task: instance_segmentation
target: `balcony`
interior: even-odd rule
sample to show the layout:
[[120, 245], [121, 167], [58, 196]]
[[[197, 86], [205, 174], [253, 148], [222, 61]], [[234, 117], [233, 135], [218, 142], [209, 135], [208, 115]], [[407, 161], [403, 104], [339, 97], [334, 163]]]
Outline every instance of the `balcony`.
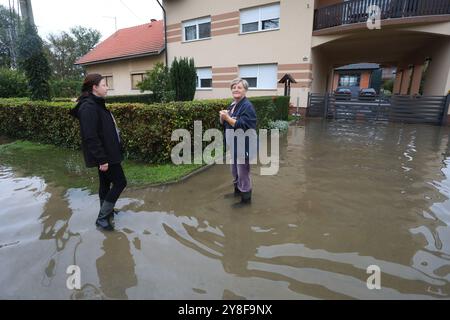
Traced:
[[450, 0], [351, 0], [337, 4], [316, 9], [314, 15], [314, 25], [313, 30], [316, 31], [334, 27], [349, 26], [360, 23], [366, 24], [369, 17], [367, 10], [370, 6], [374, 5], [379, 7], [381, 11], [381, 17], [382, 23], [388, 21], [403, 21], [399, 19], [407, 18], [411, 19], [417, 17], [435, 16], [450, 15]]

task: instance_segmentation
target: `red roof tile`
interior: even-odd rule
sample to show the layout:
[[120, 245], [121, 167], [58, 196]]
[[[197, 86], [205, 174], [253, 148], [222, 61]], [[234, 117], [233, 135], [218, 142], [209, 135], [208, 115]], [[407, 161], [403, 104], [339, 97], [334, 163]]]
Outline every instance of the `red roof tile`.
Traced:
[[164, 28], [163, 21], [159, 20], [146, 24], [128, 28], [121, 29], [117, 31], [111, 36], [99, 44], [89, 52], [78, 60], [76, 63], [81, 65], [127, 57], [132, 56], [150, 54], [152, 53], [157, 54], [161, 52], [164, 48]]

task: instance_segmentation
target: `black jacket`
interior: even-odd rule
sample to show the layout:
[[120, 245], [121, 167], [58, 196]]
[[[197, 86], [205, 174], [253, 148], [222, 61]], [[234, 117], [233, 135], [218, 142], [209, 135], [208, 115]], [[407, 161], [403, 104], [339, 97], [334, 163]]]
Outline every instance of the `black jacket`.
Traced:
[[87, 167], [97, 167], [102, 164], [118, 164], [123, 160], [122, 145], [120, 139], [119, 133], [116, 128], [112, 115], [106, 108], [105, 101], [103, 98], [91, 94], [88, 96], [82, 97], [75, 108], [70, 111], [71, 115], [79, 119], [83, 153], [85, 161]]

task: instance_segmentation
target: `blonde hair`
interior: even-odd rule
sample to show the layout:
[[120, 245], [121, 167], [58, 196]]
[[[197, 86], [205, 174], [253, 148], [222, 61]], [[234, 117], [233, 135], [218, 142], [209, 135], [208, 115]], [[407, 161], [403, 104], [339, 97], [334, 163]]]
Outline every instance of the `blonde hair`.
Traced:
[[233, 80], [230, 85], [230, 89], [234, 88], [232, 87], [239, 84], [240, 83], [242, 83], [243, 86], [246, 91], [248, 91], [249, 85], [247, 81], [241, 78], [237, 78]]

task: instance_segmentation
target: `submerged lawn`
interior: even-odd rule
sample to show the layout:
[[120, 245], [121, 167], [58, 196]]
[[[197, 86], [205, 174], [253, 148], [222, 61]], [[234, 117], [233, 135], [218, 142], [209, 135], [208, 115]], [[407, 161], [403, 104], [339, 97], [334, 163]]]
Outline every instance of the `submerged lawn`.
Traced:
[[[41, 176], [47, 181], [69, 188], [79, 188], [86, 187], [92, 190], [96, 189], [98, 184], [97, 172], [96, 168], [86, 169], [81, 151], [72, 150], [49, 145], [25, 141], [16, 141], [11, 143], [0, 145], [0, 165], [12, 166], [15, 170], [25, 175]], [[171, 182], [177, 181], [196, 170], [202, 167], [202, 165], [183, 165], [177, 166], [173, 164], [155, 165], [151, 165], [129, 160], [123, 161], [123, 166], [128, 182], [128, 186], [140, 186]]]

